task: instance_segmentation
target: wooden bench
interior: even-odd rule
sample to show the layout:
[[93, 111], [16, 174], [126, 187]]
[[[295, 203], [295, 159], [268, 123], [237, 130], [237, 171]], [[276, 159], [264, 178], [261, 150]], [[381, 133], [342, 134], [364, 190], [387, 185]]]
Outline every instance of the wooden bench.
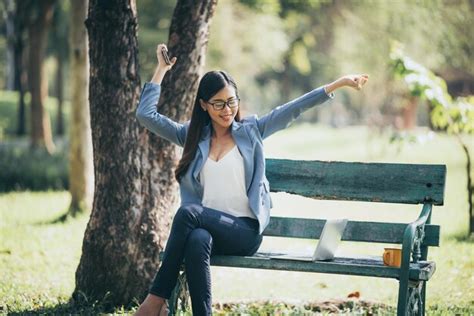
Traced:
[[[402, 244], [402, 262], [400, 268], [383, 265], [382, 256], [349, 258], [337, 257], [332, 261], [309, 262], [268, 258], [269, 253], [258, 252], [253, 256], [211, 256], [211, 265], [230, 267], [327, 273], [397, 279], [399, 283], [397, 315], [424, 315], [426, 296], [426, 283], [436, 270], [435, 262], [427, 260], [429, 246], [439, 246], [440, 234], [440, 226], [430, 224], [433, 205], [443, 205], [446, 171], [446, 165], [368, 163], [307, 161], [279, 159], [266, 159], [266, 173], [272, 192], [286, 192], [315, 199], [378, 202], [412, 204], [422, 204], [421, 212], [416, 220], [410, 223], [396, 223], [361, 221], [349, 221], [341, 240], [354, 242]], [[263, 233], [266, 236], [274, 236], [296, 238], [319, 239], [325, 220], [282, 217], [271, 217], [270, 223]], [[177, 285], [169, 301], [171, 315], [180, 310], [191, 310], [190, 299], [183, 266]]]

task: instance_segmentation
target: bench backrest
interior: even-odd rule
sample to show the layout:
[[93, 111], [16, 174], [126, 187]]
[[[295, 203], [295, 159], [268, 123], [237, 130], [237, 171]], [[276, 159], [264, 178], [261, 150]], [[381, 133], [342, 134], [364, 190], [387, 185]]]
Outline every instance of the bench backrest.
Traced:
[[[349, 221], [344, 231], [342, 238], [343, 241], [372, 242], [396, 244], [401, 244], [403, 240], [403, 234], [407, 224], [398, 223], [365, 222], [357, 221]], [[262, 235], [269, 236], [286, 237], [315, 239], [319, 239], [326, 220], [314, 219], [279, 217], [272, 216], [269, 224], [264, 231]], [[428, 224], [425, 227], [425, 233], [422, 246], [439, 246], [440, 230], [440, 226]]]
[[[443, 205], [446, 173], [446, 165], [438, 165], [336, 162], [310, 161], [281, 159], [266, 159], [266, 175], [270, 183], [271, 192], [286, 192], [316, 199], [384, 202], [391, 203], [426, 204]], [[406, 223], [390, 223], [349, 221], [342, 238], [347, 241], [390, 243], [401, 244]], [[267, 236], [272, 236], [319, 239], [325, 220], [277, 217], [271, 217], [270, 223], [263, 234]], [[439, 246], [440, 226], [427, 224], [425, 228], [425, 235], [422, 246]]]
[[395, 164], [389, 163], [329, 162], [321, 161], [311, 161], [280, 159], [266, 159], [266, 175], [270, 183], [271, 191], [276, 192], [282, 191], [316, 199], [333, 200], [344, 200], [401, 203], [415, 204], [426, 203], [443, 206], [445, 185], [446, 165]]

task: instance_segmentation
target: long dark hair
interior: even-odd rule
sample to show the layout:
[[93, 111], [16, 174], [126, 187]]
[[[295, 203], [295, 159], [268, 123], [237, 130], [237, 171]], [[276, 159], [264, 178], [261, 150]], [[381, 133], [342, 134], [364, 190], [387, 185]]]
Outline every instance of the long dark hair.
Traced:
[[[205, 126], [209, 123], [211, 119], [208, 113], [202, 109], [199, 100], [209, 101], [216, 93], [229, 84], [235, 89], [236, 96], [239, 97], [236, 83], [228, 73], [224, 71], [208, 71], [201, 79], [199, 85], [197, 94], [194, 105], [191, 119], [184, 147], [182, 156], [175, 171], [175, 177], [178, 182], [180, 182], [180, 178], [185, 174], [192, 160], [194, 159], [201, 136], [204, 125]], [[234, 119], [240, 122], [240, 105]]]

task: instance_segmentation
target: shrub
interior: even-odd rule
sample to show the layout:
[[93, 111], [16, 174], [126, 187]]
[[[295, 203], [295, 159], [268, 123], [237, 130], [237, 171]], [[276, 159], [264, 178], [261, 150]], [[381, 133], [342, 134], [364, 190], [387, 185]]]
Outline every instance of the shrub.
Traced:
[[20, 141], [14, 141], [16, 142], [0, 143], [0, 192], [6, 192], [16, 190], [63, 190], [68, 188], [68, 161], [67, 157], [68, 149], [66, 144], [62, 145], [57, 144], [57, 149], [55, 153], [51, 155], [42, 149], [30, 149], [27, 143]]

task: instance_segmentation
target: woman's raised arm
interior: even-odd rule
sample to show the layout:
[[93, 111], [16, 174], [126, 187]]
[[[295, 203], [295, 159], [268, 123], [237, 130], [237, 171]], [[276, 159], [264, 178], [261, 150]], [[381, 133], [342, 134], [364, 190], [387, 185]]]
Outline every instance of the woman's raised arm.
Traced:
[[321, 104], [330, 99], [334, 98], [333, 91], [344, 86], [348, 86], [360, 90], [368, 79], [368, 75], [348, 75], [343, 77], [342, 77], [333, 82], [315, 89], [295, 99], [277, 107], [260, 118], [256, 118], [257, 125], [263, 139], [282, 129], [286, 128], [303, 112], [316, 105]]
[[157, 45], [157, 53], [158, 65], [154, 74], [150, 82], [146, 82], [142, 90], [138, 106], [136, 112], [136, 116], [139, 122], [149, 130], [154, 133], [178, 145], [183, 147], [185, 142], [187, 126], [189, 123], [182, 124], [174, 121], [164, 115], [158, 113], [156, 108], [161, 92], [161, 83], [166, 73], [176, 63], [177, 57], [172, 57], [170, 65], [166, 65], [163, 57], [161, 54], [161, 50], [164, 44]]

